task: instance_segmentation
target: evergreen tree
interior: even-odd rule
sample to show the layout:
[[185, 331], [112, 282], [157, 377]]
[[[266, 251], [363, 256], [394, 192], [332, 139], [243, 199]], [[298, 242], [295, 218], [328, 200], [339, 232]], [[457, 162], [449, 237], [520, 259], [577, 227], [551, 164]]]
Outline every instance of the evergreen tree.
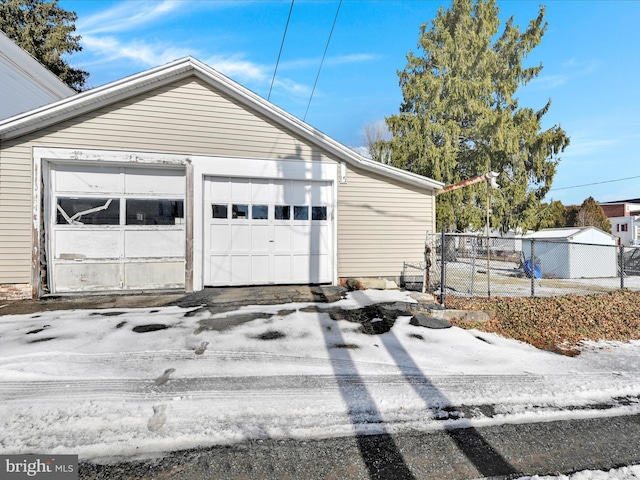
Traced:
[[[422, 24], [418, 47], [422, 54], [409, 52], [405, 69], [399, 73], [403, 99], [399, 113], [385, 119], [393, 138], [385, 144], [391, 151], [392, 165], [450, 184], [492, 171], [499, 172], [500, 190], [491, 191], [492, 226], [503, 229], [534, 226], [540, 203], [550, 188], [560, 154], [570, 142], [563, 129], [557, 125], [541, 132], [541, 120], [550, 108], [550, 100], [540, 109], [520, 108], [515, 94], [519, 86], [527, 84], [541, 72], [542, 65], [525, 68], [522, 61], [540, 42], [546, 29], [543, 7], [522, 33], [510, 18], [500, 35], [496, 38], [499, 29], [498, 8], [495, 0], [454, 0], [449, 10], [441, 8], [430, 24]], [[437, 228], [445, 227], [449, 229], [481, 228], [485, 222], [487, 194], [483, 183], [437, 196]]]
[[18, 45], [32, 55], [65, 83], [78, 92], [82, 89], [89, 75], [86, 71], [73, 68], [64, 60], [63, 55], [83, 50], [79, 43], [80, 36], [73, 34], [77, 17], [76, 13], [64, 10], [58, 6], [58, 0], [0, 0], [0, 30]]
[[545, 228], [561, 228], [567, 226], [567, 208], [563, 205], [561, 201], [552, 201], [549, 203], [544, 203], [540, 205], [538, 212], [537, 221], [534, 226], [534, 230], [539, 230]]
[[580, 207], [569, 207], [568, 212], [567, 226], [594, 226], [608, 233], [612, 233], [611, 224], [604, 211], [594, 198], [590, 196], [582, 203]]

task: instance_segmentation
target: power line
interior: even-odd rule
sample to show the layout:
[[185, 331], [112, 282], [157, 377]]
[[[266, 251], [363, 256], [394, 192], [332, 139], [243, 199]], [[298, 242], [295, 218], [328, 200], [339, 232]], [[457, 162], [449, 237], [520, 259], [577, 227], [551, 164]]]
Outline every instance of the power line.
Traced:
[[325, 48], [322, 58], [310, 97], [303, 119], [305, 121], [316, 87], [320, 74], [326, 55], [329, 45], [334, 29], [338, 16], [342, 2], [342, 0], [340, 0], [333, 22], [331, 29]]
[[597, 185], [611, 183], [640, 178], [640, 174], [639, 176], [635, 176], [616, 179], [586, 184], [555, 188], [549, 190], [549, 192], [554, 191], [571, 189], [584, 187]]
[[291, 3], [285, 28], [280, 48], [275, 67], [268, 95], [268, 100], [270, 100], [270, 97], [276, 76], [277, 71], [283, 48], [292, 12], [295, 0], [292, 0]]

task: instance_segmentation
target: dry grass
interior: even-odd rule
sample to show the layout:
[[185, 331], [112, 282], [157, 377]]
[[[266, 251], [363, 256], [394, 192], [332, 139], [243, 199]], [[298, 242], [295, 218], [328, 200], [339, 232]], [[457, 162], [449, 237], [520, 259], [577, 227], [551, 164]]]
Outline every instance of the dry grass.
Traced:
[[628, 341], [640, 338], [640, 293], [620, 290], [612, 293], [582, 296], [578, 295], [569, 295], [557, 297], [475, 298], [447, 297], [447, 308], [491, 311], [492, 319], [488, 322], [471, 324], [458, 321], [451, 322], [463, 328], [473, 328], [494, 333], [532, 344], [536, 347], [568, 355], [579, 355], [579, 344], [585, 340], [605, 340]]

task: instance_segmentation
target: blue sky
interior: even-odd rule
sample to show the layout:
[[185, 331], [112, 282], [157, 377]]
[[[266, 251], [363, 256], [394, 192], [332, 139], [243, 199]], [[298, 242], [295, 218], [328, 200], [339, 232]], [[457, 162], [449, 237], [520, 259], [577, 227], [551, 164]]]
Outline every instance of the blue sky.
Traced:
[[[523, 29], [536, 16], [541, 3], [545, 5], [549, 27], [541, 44], [530, 55], [526, 64], [544, 64], [540, 77], [518, 91], [521, 107], [541, 108], [550, 97], [553, 105], [544, 119], [544, 128], [560, 124], [571, 138], [571, 145], [564, 153], [548, 199], [561, 200], [565, 205], [581, 203], [588, 195], [603, 201], [640, 197], [640, 156], [637, 152], [640, 134], [640, 1], [504, 1], [499, 1], [502, 20], [512, 16]], [[78, 13], [77, 28], [84, 50], [69, 57], [72, 64], [90, 72], [89, 86], [94, 87], [191, 54], [263, 97], [267, 98], [291, 3], [287, 1], [156, 0], [58, 0], [61, 7]], [[363, 145], [363, 128], [397, 112], [402, 99], [396, 71], [405, 68], [407, 51], [416, 48], [420, 25], [431, 20], [441, 5], [447, 7], [451, 2], [435, 1], [343, 0], [324, 64], [305, 121], [351, 148]], [[339, 1], [295, 1], [270, 101], [303, 119]], [[638, 176], [638, 178], [577, 188], [564, 188]]]

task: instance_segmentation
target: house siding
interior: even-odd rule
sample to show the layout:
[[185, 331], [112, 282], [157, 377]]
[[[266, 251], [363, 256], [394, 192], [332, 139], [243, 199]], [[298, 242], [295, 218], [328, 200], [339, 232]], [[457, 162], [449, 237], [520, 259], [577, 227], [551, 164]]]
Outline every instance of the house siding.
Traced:
[[347, 172], [347, 182], [339, 185], [338, 216], [338, 277], [355, 277], [380, 276], [392, 278], [400, 277], [404, 261], [417, 262], [423, 260], [426, 231], [434, 232], [435, 196], [426, 194], [422, 190], [369, 173], [350, 168]]
[[[194, 75], [23, 136], [2, 142], [0, 148], [0, 283], [29, 283], [31, 279], [32, 241], [32, 152], [34, 147], [49, 147], [167, 153], [247, 158], [286, 159], [309, 161], [337, 161], [331, 155], [242, 104], [216, 90]], [[403, 260], [422, 258], [425, 231], [433, 229], [434, 197], [417, 188], [363, 171], [350, 169], [347, 183], [338, 185], [338, 276], [369, 275], [399, 276]], [[371, 205], [371, 199], [380, 199], [380, 204]]]

